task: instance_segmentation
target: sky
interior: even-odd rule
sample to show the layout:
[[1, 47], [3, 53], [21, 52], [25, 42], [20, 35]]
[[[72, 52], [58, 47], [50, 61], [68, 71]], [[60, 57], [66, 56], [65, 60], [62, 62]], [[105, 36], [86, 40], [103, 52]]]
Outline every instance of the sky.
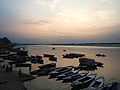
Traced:
[[71, 43], [102, 42], [120, 42], [120, 0], [0, 0], [0, 37], [7, 37], [14, 42], [23, 43]]

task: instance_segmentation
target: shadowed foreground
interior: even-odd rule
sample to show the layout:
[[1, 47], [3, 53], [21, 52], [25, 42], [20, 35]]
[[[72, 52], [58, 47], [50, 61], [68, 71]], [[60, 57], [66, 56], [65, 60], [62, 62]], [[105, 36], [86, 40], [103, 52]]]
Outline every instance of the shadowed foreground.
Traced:
[[5, 68], [4, 70], [0, 65], [0, 90], [28, 90], [24, 87], [23, 82], [26, 81], [30, 80], [35, 79], [35, 77], [25, 74], [22, 73], [22, 77], [20, 77], [17, 71], [9, 72], [5, 72]]

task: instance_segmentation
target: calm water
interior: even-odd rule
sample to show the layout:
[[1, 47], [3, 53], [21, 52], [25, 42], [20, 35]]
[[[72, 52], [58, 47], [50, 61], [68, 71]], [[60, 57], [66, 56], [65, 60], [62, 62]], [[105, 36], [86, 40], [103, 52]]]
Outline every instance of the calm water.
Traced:
[[[71, 59], [62, 58], [62, 54], [69, 53], [81, 53], [85, 54], [87, 58], [91, 58], [104, 63], [104, 67], [99, 67], [98, 70], [93, 71], [89, 71], [89, 73], [97, 73], [97, 77], [102, 76], [106, 77], [105, 78], [105, 83], [111, 82], [114, 81], [120, 81], [120, 51], [120, 47], [105, 47], [87, 46], [62, 46], [44, 45], [28, 45], [30, 46], [25, 46], [28, 48], [30, 56], [31, 55], [42, 55], [43, 57], [43, 53], [46, 53], [55, 54], [55, 55], [58, 59], [57, 63], [56, 61], [57, 66], [66, 66], [70, 65], [77, 66], [79, 65], [79, 58]], [[56, 81], [56, 79], [48, 79], [49, 76], [40, 76], [42, 77], [38, 77], [34, 80], [27, 82], [24, 83], [25, 86], [30, 90], [71, 90], [71, 88], [70, 83], [62, 83], [62, 81]], [[96, 57], [95, 54], [98, 53], [99, 53], [107, 55], [107, 57]], [[33, 64], [32, 70], [38, 69], [38, 67], [36, 67], [42, 64]], [[49, 61], [48, 58], [44, 58], [44, 63], [50, 63], [53, 61]], [[24, 68], [23, 71], [27, 73], [28, 73], [28, 69]], [[54, 50], [52, 50], [52, 46], [53, 47], [57, 48]], [[65, 52], [63, 52], [64, 49], [68, 50]]]

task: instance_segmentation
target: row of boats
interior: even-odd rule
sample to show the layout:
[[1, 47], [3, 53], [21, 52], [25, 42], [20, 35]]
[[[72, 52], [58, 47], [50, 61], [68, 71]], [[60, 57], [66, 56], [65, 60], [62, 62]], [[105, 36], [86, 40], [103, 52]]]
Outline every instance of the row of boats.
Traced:
[[[89, 74], [89, 72], [84, 72], [80, 73], [81, 69], [79, 68], [80, 69], [75, 69], [75, 67], [73, 66], [60, 67], [54, 68], [49, 68], [48, 70], [48, 67], [53, 67], [49, 65], [51, 64], [45, 64], [47, 65], [43, 67], [43, 66], [41, 67], [39, 66], [40, 69], [36, 71], [31, 72], [31, 74], [35, 73], [39, 76], [44, 75], [48, 75], [50, 76], [49, 79], [54, 78], [58, 78], [56, 79], [57, 81], [62, 80], [63, 83], [71, 82], [71, 84], [70, 85], [74, 88], [72, 88], [73, 90], [77, 88], [77, 89], [86, 88], [88, 87], [88, 90], [119, 90], [120, 86], [120, 82], [113, 82], [108, 84], [104, 84], [104, 77], [100, 77], [96, 78], [97, 74], [96, 73], [92, 74]], [[46, 74], [45, 72], [46, 69]]]
[[[17, 54], [3, 54], [5, 55], [0, 55], [1, 58], [15, 61], [16, 62], [22, 62], [31, 61], [31, 63], [34, 63], [43, 64], [43, 56], [45, 57], [48, 57], [48, 60], [53, 61], [57, 61], [57, 59], [54, 54], [42, 54], [44, 55], [42, 56], [37, 56], [39, 55], [33, 56], [21, 56]], [[78, 58], [85, 57], [85, 54], [71, 53], [69, 53], [61, 56], [63, 56], [63, 58]], [[96, 56], [106, 56], [103, 54], [96, 54]]]

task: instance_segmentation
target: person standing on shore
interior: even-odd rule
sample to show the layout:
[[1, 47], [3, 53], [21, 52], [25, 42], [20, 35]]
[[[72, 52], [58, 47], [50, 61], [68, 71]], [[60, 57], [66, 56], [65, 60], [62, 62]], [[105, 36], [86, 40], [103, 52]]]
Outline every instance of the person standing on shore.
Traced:
[[29, 73], [31, 71], [31, 67], [33, 66], [29, 66]]
[[20, 67], [18, 74], [19, 72], [19, 77], [21, 77], [22, 76], [22, 72]]
[[14, 65], [10, 64], [10, 72], [12, 72], [13, 68], [13, 66]]
[[7, 64], [6, 68], [6, 72], [9, 72], [9, 66]]

